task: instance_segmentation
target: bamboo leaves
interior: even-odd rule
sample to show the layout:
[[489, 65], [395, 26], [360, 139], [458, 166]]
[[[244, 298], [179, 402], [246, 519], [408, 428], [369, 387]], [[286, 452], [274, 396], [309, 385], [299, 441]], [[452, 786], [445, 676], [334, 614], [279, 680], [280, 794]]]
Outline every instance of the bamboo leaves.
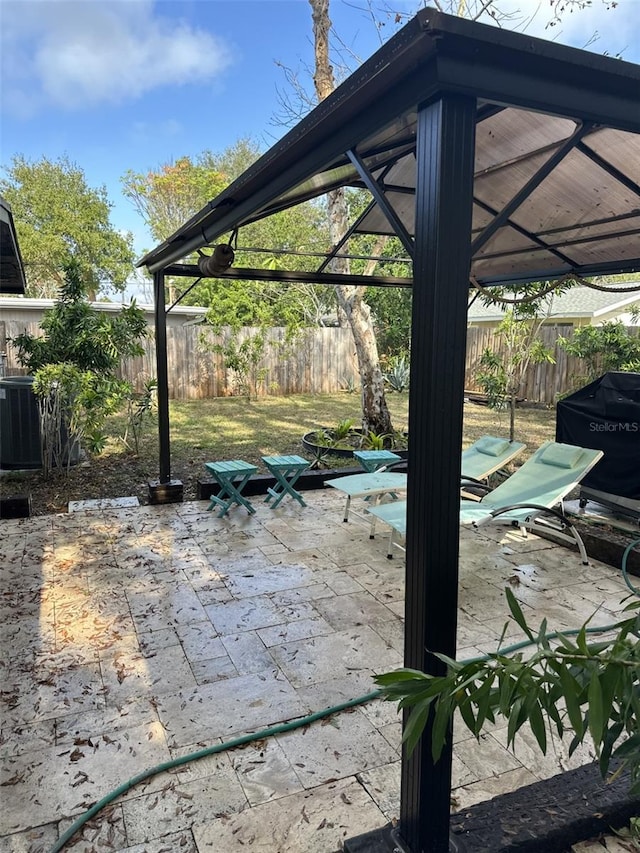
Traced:
[[[417, 744], [429, 720], [433, 760], [438, 761], [449, 735], [453, 713], [458, 709], [466, 727], [478, 738], [485, 723], [501, 716], [507, 720], [507, 740], [513, 749], [518, 731], [528, 724], [542, 753], [547, 753], [549, 731], [555, 730], [561, 738], [567, 727], [573, 730], [570, 754], [589, 736], [594, 744], [603, 778], [609, 773], [612, 759], [619, 761], [621, 769], [629, 768], [632, 794], [640, 792], [640, 643], [640, 602], [634, 602], [626, 608], [627, 617], [603, 629], [588, 627], [588, 621], [576, 632], [548, 633], [545, 620], [535, 632], [531, 627], [513, 593], [507, 587], [506, 595], [512, 618], [528, 638], [528, 655], [524, 656], [523, 643], [471, 661], [457, 662], [442, 655], [435, 655], [448, 666], [446, 674], [437, 676], [409, 669], [378, 675], [376, 680], [385, 699], [398, 702], [399, 709], [411, 709], [404, 734], [406, 749], [410, 752]], [[605, 632], [606, 638], [590, 642], [591, 634]]]

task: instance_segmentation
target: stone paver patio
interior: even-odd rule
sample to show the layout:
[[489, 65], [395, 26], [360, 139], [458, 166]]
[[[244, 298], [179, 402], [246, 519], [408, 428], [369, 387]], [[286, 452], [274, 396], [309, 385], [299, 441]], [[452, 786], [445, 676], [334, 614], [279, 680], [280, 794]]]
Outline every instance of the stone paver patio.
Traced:
[[[0, 523], [2, 558], [2, 684], [0, 853], [46, 852], [88, 807], [136, 774], [168, 760], [365, 694], [373, 689], [371, 674], [402, 666], [404, 565], [402, 559], [387, 561], [384, 537], [370, 541], [363, 526], [342, 523], [342, 497], [328, 490], [306, 493], [307, 509], [287, 500], [275, 512], [256, 498], [256, 516], [237, 509], [223, 520], [206, 511], [207, 502], [84, 511]], [[166, 771], [129, 790], [85, 826], [64, 848], [77, 851], [223, 853], [334, 853], [345, 839], [383, 825], [399, 816], [400, 730], [395, 706], [376, 700], [307, 726]], [[551, 629], [577, 627], [599, 607], [594, 624], [613, 622], [627, 591], [619, 571], [600, 563], [582, 566], [576, 552], [504, 529], [461, 532], [459, 658], [493, 650], [508, 616], [503, 587], [509, 583], [534, 626], [546, 616]], [[524, 733], [515, 754], [506, 749], [506, 723], [490, 727], [477, 743], [462, 726], [456, 726], [453, 769], [454, 807], [465, 807], [593, 759], [586, 747], [568, 759], [565, 743], [553, 743], [546, 757], [539, 755], [533, 737]], [[506, 637], [522, 639], [512, 627]]]

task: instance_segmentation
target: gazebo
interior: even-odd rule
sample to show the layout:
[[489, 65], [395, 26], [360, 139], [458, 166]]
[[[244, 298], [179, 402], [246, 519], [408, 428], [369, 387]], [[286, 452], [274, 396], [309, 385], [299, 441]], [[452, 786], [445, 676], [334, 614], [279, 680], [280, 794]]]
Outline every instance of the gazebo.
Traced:
[[[455, 657], [459, 534], [459, 484], [468, 289], [630, 272], [640, 270], [640, 66], [445, 15], [428, 9], [421, 11], [334, 92], [229, 187], [138, 263], [154, 275], [160, 442], [159, 481], [151, 485], [153, 501], [181, 499], [181, 483], [171, 480], [164, 276], [200, 277], [202, 268], [184, 259], [215, 244], [225, 245], [249, 223], [340, 187], [366, 188], [372, 201], [346, 234], [397, 235], [412, 264], [412, 276], [403, 279], [373, 275], [364, 282], [373, 286], [413, 286], [409, 428], [412, 439], [408, 489], [406, 573], [405, 666], [436, 673], [442, 671], [433, 651]], [[420, 746], [403, 760], [400, 823], [395, 844], [411, 851], [448, 851], [452, 751], [433, 764], [428, 726]], [[286, 282], [363, 284], [363, 277], [338, 275], [328, 271], [343, 242], [327, 252], [317, 271], [248, 269], [211, 270], [222, 279], [268, 279]]]
[[0, 293], [24, 295], [26, 285], [24, 269], [13, 218], [11, 207], [5, 199], [0, 196]]

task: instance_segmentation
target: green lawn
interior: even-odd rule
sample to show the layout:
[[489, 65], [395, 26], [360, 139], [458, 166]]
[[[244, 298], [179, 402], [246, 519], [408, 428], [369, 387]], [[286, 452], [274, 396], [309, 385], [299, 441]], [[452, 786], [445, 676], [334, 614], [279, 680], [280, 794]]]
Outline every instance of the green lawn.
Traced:
[[[195, 499], [197, 479], [205, 475], [204, 462], [224, 459], [241, 458], [263, 467], [260, 456], [276, 454], [304, 454], [301, 444], [302, 435], [321, 426], [334, 426], [342, 419], [351, 418], [358, 424], [360, 419], [359, 394], [340, 393], [333, 395], [278, 397], [267, 397], [250, 403], [244, 398], [233, 397], [171, 403], [172, 477], [183, 480], [186, 500]], [[156, 420], [146, 425], [141, 445], [140, 456], [136, 456], [117, 439], [110, 440], [102, 455], [72, 470], [68, 485], [62, 478], [44, 482], [39, 473], [4, 475], [2, 483], [5, 494], [31, 492], [34, 514], [64, 511], [69, 500], [136, 495], [146, 503], [148, 480], [158, 477], [158, 451]], [[533, 449], [555, 435], [555, 411], [544, 409], [523, 408], [518, 411], [516, 423], [517, 437]], [[465, 447], [484, 433], [508, 437], [508, 413], [499, 414], [484, 406], [469, 403], [465, 405], [464, 440]], [[407, 429], [408, 394], [390, 393], [387, 398], [396, 430]], [[113, 418], [109, 425], [115, 435], [123, 434], [124, 418]], [[336, 464], [352, 464], [344, 461]]]

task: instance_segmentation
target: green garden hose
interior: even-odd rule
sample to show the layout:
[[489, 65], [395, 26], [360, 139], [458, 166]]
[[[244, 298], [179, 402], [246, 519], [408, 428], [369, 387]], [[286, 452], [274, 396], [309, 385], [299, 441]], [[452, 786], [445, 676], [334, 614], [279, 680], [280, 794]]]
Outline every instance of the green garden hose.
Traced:
[[626, 548], [623, 554], [621, 568], [624, 580], [627, 586], [633, 594], [640, 596], [640, 590], [630, 582], [626, 566], [629, 555], [634, 547], [640, 546], [640, 539], [631, 542]]
[[266, 728], [255, 733], [242, 736], [223, 743], [214, 745], [184, 756], [169, 760], [144, 771], [123, 783], [97, 802], [66, 830], [51, 850], [51, 853], [59, 853], [70, 839], [89, 820], [118, 797], [128, 791], [139, 783], [158, 774], [202, 758], [259, 740], [296, 729], [314, 722], [327, 716], [370, 701], [380, 696], [380, 691], [376, 690], [355, 699], [349, 700], [298, 719]]
[[[109, 804], [139, 783], [158, 774], [211, 755], [299, 728], [336, 713], [375, 700], [381, 696], [381, 690], [376, 690], [361, 696], [344, 702], [295, 720], [265, 728], [255, 733], [242, 736], [162, 763], [144, 771], [118, 786], [97, 802], [66, 830], [49, 853], [59, 853], [70, 839], [81, 829], [83, 825]], [[636, 595], [640, 596], [640, 591], [629, 580], [626, 565], [632, 549], [640, 544], [640, 539], [632, 542], [626, 549], [623, 555], [621, 568], [626, 585]], [[533, 644], [536, 641], [526, 640], [501, 649], [501, 654], [508, 654]], [[568, 636], [577, 634], [583, 629], [573, 629], [565, 631], [546, 634], [547, 639], [553, 639], [561, 635]], [[614, 625], [587, 628], [586, 633], [602, 633], [615, 629]], [[476, 662], [486, 659], [489, 654], [462, 662]]]

